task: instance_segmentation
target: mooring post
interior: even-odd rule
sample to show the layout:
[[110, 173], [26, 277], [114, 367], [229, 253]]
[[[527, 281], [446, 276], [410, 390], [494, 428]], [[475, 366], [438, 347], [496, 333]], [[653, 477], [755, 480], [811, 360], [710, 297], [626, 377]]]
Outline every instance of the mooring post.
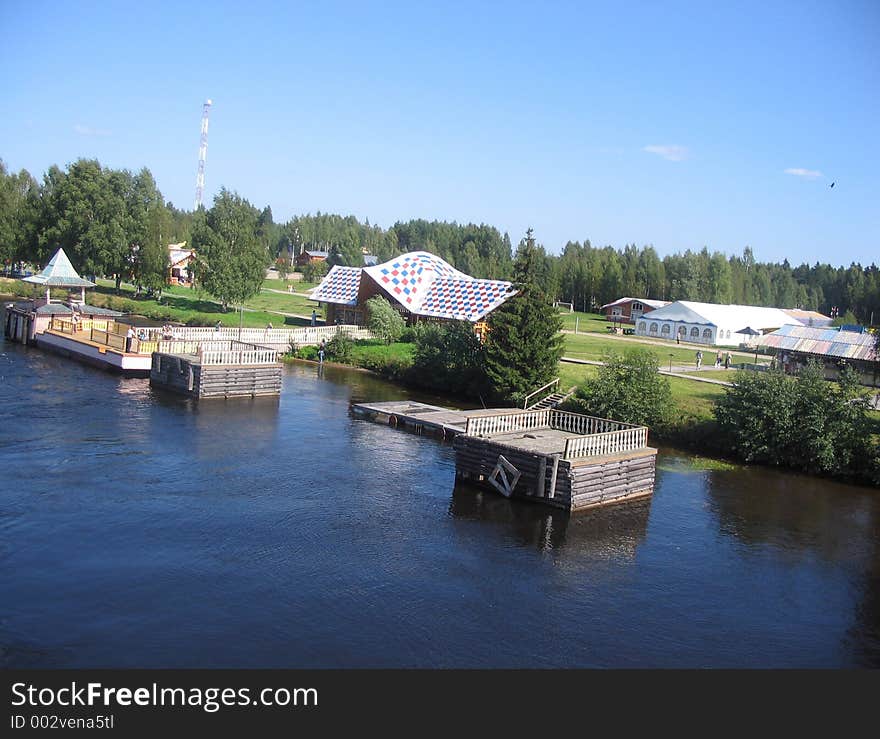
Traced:
[[542, 455], [540, 457], [537, 479], [536, 478], [536, 484], [535, 493], [537, 497], [543, 497], [545, 489], [546, 465], [547, 460], [546, 456]]
[[547, 497], [552, 499], [555, 495], [555, 490], [557, 482], [557, 477], [559, 461], [560, 457], [559, 454], [553, 454], [553, 462], [551, 476], [550, 486]]

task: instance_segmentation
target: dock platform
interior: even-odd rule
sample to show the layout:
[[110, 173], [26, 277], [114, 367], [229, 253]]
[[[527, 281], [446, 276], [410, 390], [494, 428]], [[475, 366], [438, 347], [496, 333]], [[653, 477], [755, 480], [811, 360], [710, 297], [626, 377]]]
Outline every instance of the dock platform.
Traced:
[[456, 410], [409, 401], [355, 404], [351, 409], [355, 416], [418, 433], [432, 433], [444, 439], [452, 438], [456, 457], [456, 476], [474, 483], [488, 485], [507, 497], [523, 498], [571, 511], [580, 510], [647, 497], [654, 492], [656, 449], [647, 446], [648, 428], [640, 426], [551, 409], [536, 411], [513, 409]]
[[352, 414], [358, 417], [400, 428], [419, 434], [435, 435], [443, 439], [450, 439], [465, 432], [469, 418], [491, 415], [516, 414], [522, 410], [504, 408], [488, 409], [458, 410], [412, 401], [384, 401], [371, 403], [352, 404]]

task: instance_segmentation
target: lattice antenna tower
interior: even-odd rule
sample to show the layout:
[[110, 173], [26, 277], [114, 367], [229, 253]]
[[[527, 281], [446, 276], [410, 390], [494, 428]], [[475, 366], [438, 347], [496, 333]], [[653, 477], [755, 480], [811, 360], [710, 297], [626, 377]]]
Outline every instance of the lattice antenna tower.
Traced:
[[209, 99], [204, 102], [201, 124], [200, 146], [196, 189], [195, 204], [194, 209], [198, 210], [202, 205], [205, 177], [205, 166], [207, 150], [207, 142], [209, 111], [213, 101]]

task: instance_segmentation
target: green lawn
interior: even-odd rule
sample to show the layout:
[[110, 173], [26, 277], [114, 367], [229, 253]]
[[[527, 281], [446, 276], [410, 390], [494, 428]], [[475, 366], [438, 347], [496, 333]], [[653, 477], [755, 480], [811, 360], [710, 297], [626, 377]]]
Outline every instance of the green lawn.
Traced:
[[304, 292], [315, 287], [319, 283], [313, 283], [302, 280], [291, 280], [269, 279], [265, 279], [262, 286], [264, 288], [287, 291], [288, 287], [292, 285], [295, 292]]
[[607, 327], [609, 324], [604, 315], [578, 312], [569, 312], [563, 309], [559, 311], [563, 322], [563, 329], [573, 331], [577, 328], [578, 332], [590, 332], [607, 333]]
[[317, 303], [299, 295], [274, 293], [265, 290], [245, 303], [246, 307], [259, 310], [298, 314], [308, 316], [315, 310], [319, 319], [323, 320], [325, 314], [323, 307], [319, 307]]
[[[565, 356], [581, 359], [601, 360], [604, 353], [611, 351], [622, 354], [631, 347], [646, 347], [643, 343], [590, 334], [565, 334]], [[694, 362], [695, 351], [688, 348], [674, 347], [647, 347], [656, 355], [661, 366], [668, 366], [669, 356], [671, 353], [674, 364], [689, 364]], [[709, 352], [704, 352], [704, 357]]]

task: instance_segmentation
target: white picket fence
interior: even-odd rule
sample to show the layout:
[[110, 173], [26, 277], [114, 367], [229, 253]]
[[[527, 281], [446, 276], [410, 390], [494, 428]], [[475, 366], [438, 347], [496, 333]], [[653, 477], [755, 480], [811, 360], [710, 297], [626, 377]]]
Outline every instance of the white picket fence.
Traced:
[[276, 328], [271, 329], [222, 327], [218, 329], [207, 327], [176, 327], [174, 331], [176, 340], [203, 342], [208, 341], [224, 341], [237, 340], [245, 343], [269, 345], [288, 345], [292, 343], [299, 345], [318, 344], [323, 340], [328, 341], [339, 332], [345, 332], [353, 339], [363, 339], [372, 338], [373, 334], [367, 329], [354, 325], [331, 325], [329, 326], [301, 327], [288, 329]]
[[533, 430], [541, 428], [549, 428], [549, 410], [536, 411], [476, 417], [468, 417], [466, 425], [466, 435], [473, 436], [486, 436], [494, 434]]

